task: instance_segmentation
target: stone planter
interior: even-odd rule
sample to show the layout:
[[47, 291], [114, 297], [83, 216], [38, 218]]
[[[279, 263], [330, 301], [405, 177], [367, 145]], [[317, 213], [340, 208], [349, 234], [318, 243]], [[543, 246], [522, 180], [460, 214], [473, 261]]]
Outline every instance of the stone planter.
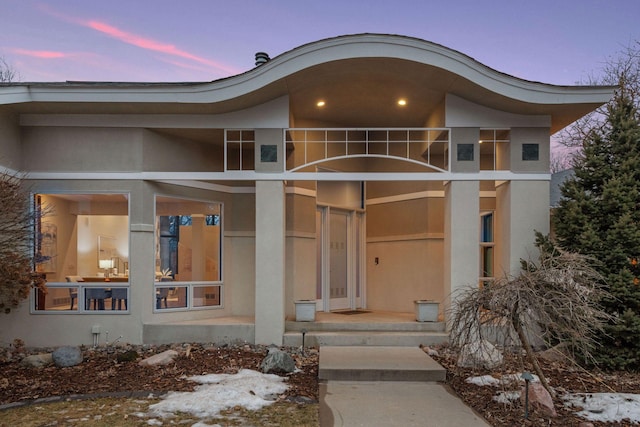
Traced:
[[438, 322], [439, 307], [439, 303], [435, 301], [431, 300], [414, 300], [416, 319], [419, 322]]
[[295, 308], [296, 321], [301, 322], [310, 322], [315, 321], [316, 306], [316, 302], [313, 300], [299, 300], [294, 302]]

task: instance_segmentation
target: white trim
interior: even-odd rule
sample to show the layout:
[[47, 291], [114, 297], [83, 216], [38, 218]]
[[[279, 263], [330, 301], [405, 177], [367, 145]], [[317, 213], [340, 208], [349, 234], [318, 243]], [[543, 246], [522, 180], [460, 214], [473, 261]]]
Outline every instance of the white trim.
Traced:
[[284, 235], [288, 238], [307, 239], [311, 239], [315, 240], [316, 238], [316, 233], [310, 232], [306, 232], [298, 231], [292, 230], [294, 231], [287, 231]]
[[317, 195], [317, 190], [310, 189], [297, 187], [286, 187], [285, 190], [286, 194], [292, 194], [302, 196], [313, 197], [314, 199]]
[[[494, 181], [550, 181], [551, 173], [518, 173], [507, 171], [482, 171], [475, 173], [458, 173], [448, 172], [438, 173], [402, 172], [398, 173], [370, 172], [347, 172], [325, 173], [303, 172], [259, 173], [252, 171], [206, 172], [164, 172], [160, 171], [148, 172], [121, 172], [30, 172], [25, 178], [31, 180], [145, 180], [162, 182], [173, 181], [305, 181], [481, 181], [485, 180]], [[233, 187], [234, 191], [250, 193], [254, 191], [240, 190], [246, 187]]]
[[397, 242], [404, 241], [427, 240], [443, 240], [445, 237], [444, 233], [418, 233], [420, 234], [406, 235], [399, 235], [389, 236], [373, 237], [367, 238], [366, 243], [374, 243]]
[[225, 236], [223, 237], [227, 237], [248, 238], [254, 238], [257, 236], [256, 235], [255, 231], [233, 231], [225, 230]]
[[443, 189], [442, 191], [436, 190], [428, 190], [419, 192], [403, 194], [396, 195], [376, 198], [366, 200], [366, 206], [373, 205], [384, 204], [404, 201], [420, 199], [427, 198], [445, 198], [445, 193]]

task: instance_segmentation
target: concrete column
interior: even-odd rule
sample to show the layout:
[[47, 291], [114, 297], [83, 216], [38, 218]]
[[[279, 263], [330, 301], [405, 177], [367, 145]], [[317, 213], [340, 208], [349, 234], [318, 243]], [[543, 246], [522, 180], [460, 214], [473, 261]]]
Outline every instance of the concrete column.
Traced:
[[480, 256], [479, 258], [479, 181], [451, 181], [445, 187], [445, 225], [444, 254], [444, 275], [445, 295], [448, 300], [445, 309], [447, 309], [455, 299], [457, 292], [465, 288], [478, 286]]
[[549, 181], [511, 181], [498, 186], [496, 190], [496, 259], [498, 263], [496, 267], [496, 276], [506, 273], [517, 273], [520, 269], [520, 259], [530, 259], [537, 260], [538, 252], [535, 246], [535, 238], [534, 231], [539, 231], [544, 234], [548, 234], [550, 230], [549, 205]]
[[272, 344], [281, 345], [284, 332], [285, 316], [285, 190], [283, 181], [256, 181], [256, 246], [255, 323], [255, 344]]

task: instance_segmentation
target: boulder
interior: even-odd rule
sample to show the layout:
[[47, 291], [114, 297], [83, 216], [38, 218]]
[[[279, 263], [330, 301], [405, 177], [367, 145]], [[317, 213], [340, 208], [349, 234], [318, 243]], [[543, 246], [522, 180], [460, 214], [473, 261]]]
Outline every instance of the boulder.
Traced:
[[461, 367], [472, 368], [479, 368], [492, 369], [502, 364], [503, 362], [503, 357], [500, 351], [492, 344], [486, 340], [478, 340], [466, 345], [461, 348], [457, 361], [457, 365]]
[[[544, 415], [552, 417], [557, 416], [552, 397], [542, 384], [537, 382], [529, 383], [529, 408], [535, 410], [541, 411]], [[520, 394], [521, 401], [524, 407], [525, 401], [526, 388], [523, 387]]]
[[277, 348], [271, 347], [267, 355], [263, 360], [261, 364], [262, 373], [289, 373], [294, 371], [296, 367], [293, 358], [285, 352]]
[[20, 361], [21, 365], [27, 366], [35, 368], [39, 368], [47, 366], [52, 364], [53, 360], [52, 353], [43, 353], [37, 354], [27, 356]]
[[56, 366], [61, 367], [69, 367], [74, 366], [80, 364], [83, 360], [83, 356], [80, 347], [72, 346], [64, 346], [56, 349], [52, 354], [52, 359]]
[[177, 355], [178, 357], [178, 352], [174, 350], [167, 350], [163, 352], [152, 356], [151, 356], [140, 361], [139, 364], [141, 366], [149, 366], [166, 365], [172, 363]]

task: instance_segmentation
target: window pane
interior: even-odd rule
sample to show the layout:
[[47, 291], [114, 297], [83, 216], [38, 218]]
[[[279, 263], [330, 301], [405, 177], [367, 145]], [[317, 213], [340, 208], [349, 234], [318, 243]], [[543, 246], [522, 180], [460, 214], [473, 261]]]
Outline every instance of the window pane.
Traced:
[[[44, 294], [36, 292], [34, 306], [36, 310], [65, 310], [77, 312], [96, 309], [111, 310], [110, 285], [94, 286], [109, 291], [103, 295], [87, 294], [87, 290], [97, 283], [110, 281], [115, 282], [126, 291], [128, 287], [129, 259], [129, 213], [128, 194], [77, 194], [36, 194], [35, 201], [39, 207], [44, 207], [46, 213], [36, 227], [36, 258], [47, 261], [37, 265], [36, 270], [45, 276], [48, 286], [48, 292]], [[120, 311], [125, 311], [125, 301], [129, 292], [125, 292], [125, 296], [120, 299]], [[80, 282], [71, 287], [69, 282]], [[118, 310], [117, 300], [114, 308]]]
[[216, 306], [220, 306], [221, 297], [220, 299], [221, 287], [219, 286], [204, 286], [202, 287], [194, 287], [193, 290], [194, 294], [193, 301], [193, 307]]
[[185, 286], [180, 287], [157, 287], [155, 294], [155, 308], [159, 310], [162, 309], [185, 308], [187, 307], [187, 292], [188, 288]]

